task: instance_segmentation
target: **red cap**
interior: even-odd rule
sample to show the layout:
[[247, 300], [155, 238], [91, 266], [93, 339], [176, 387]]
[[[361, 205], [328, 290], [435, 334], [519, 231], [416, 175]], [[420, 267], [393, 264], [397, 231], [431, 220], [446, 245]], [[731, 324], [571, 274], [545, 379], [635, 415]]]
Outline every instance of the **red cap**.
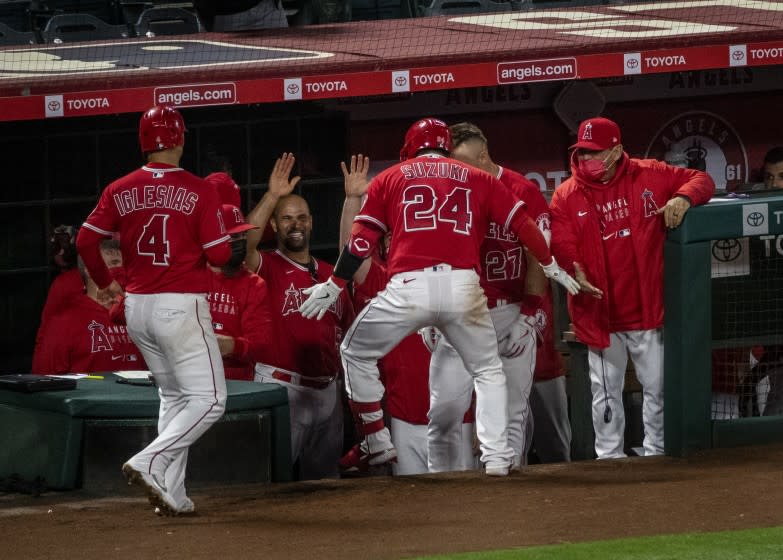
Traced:
[[214, 185], [217, 189], [221, 203], [238, 207], [241, 207], [241, 201], [240, 190], [238, 186], [228, 174], [223, 172], [214, 172], [204, 179]]
[[580, 124], [577, 137], [577, 142], [568, 149], [575, 149], [579, 148], [594, 151], [602, 151], [613, 147], [621, 143], [621, 138], [619, 126], [614, 121], [601, 117], [596, 117], [584, 121]]
[[226, 233], [231, 234], [241, 233], [245, 231], [258, 228], [245, 222], [245, 219], [240, 209], [234, 205], [224, 204], [221, 207], [221, 215], [226, 229]]

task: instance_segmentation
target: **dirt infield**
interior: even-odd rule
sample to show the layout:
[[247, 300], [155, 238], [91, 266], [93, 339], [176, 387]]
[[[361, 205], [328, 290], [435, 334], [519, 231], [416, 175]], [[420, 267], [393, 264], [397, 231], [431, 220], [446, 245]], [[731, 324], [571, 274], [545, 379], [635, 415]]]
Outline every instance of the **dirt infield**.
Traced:
[[38, 498], [18, 495], [0, 496], [1, 556], [5, 559], [81, 558], [85, 560], [115, 558], [177, 558], [396, 559], [421, 555], [670, 533], [723, 530], [783, 525], [783, 445], [707, 452], [688, 459], [654, 458], [534, 466], [504, 479], [490, 479], [476, 472], [437, 475], [212, 488], [192, 493], [199, 515], [186, 518], [158, 518], [140, 495], [130, 489], [126, 496], [96, 497], [79, 492], [51, 493]]

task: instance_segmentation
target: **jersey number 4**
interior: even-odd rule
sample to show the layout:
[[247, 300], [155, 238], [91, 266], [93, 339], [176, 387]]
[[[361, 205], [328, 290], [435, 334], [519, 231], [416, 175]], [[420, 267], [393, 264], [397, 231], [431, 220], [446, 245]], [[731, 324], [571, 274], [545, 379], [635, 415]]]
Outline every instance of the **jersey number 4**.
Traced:
[[163, 214], [155, 214], [150, 219], [143, 227], [143, 231], [137, 243], [137, 254], [152, 257], [153, 264], [159, 266], [169, 266], [169, 242], [167, 238], [167, 221], [170, 216]]
[[472, 213], [470, 209], [470, 190], [456, 186], [436, 210], [437, 197], [434, 190], [429, 185], [413, 185], [406, 188], [403, 194], [405, 231], [428, 230], [438, 229], [438, 222], [451, 224], [454, 232], [466, 235], [470, 234], [472, 222]]

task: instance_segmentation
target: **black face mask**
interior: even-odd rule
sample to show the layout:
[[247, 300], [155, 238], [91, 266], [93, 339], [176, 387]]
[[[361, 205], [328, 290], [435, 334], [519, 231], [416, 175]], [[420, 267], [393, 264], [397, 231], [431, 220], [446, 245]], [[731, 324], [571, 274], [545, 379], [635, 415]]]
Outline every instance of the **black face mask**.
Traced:
[[235, 274], [241, 267], [245, 259], [247, 252], [247, 245], [245, 239], [232, 239], [230, 242], [231, 252], [231, 256], [227, 262], [223, 266], [223, 272], [228, 276]]

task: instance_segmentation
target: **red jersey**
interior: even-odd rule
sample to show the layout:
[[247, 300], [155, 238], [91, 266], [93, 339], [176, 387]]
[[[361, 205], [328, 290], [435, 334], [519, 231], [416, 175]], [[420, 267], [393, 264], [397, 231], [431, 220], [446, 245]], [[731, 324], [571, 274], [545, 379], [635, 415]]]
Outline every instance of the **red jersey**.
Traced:
[[[497, 299], [503, 299], [510, 303], [521, 301], [525, 291], [525, 279], [527, 271], [526, 257], [518, 236], [503, 225], [490, 220], [485, 238], [481, 246], [481, 258], [482, 266], [481, 285], [488, 299], [488, 305], [493, 308]], [[535, 223], [548, 243], [550, 236], [550, 228], [548, 206], [543, 196], [537, 186], [520, 174], [501, 167], [497, 178], [518, 198], [524, 202], [526, 212]]]
[[[368, 188], [367, 198], [356, 218], [350, 251], [359, 256], [367, 256], [378, 239], [356, 234], [358, 224], [383, 232], [391, 230], [392, 234], [387, 268], [390, 275], [444, 263], [456, 268], [480, 270], [479, 248], [487, 230], [490, 219], [515, 232], [523, 231], [529, 219], [523, 211], [524, 203], [518, 199], [496, 179], [485, 172], [456, 160], [436, 155], [424, 155], [394, 165], [375, 177]], [[550, 262], [548, 250], [544, 244], [530, 248], [546, 265]]]
[[[145, 294], [171, 292], [180, 293], [206, 293], [208, 289], [208, 271], [206, 267], [205, 251], [223, 245], [225, 250], [224, 260], [212, 264], [221, 265], [230, 254], [228, 243], [229, 237], [219, 216], [220, 202], [214, 186], [182, 169], [161, 163], [151, 163], [111, 183], [103, 192], [96, 207], [88, 217], [76, 241], [79, 247], [85, 229], [100, 236], [109, 236], [118, 231], [127, 277], [126, 290], [130, 293]], [[88, 255], [79, 249], [98, 287], [106, 287], [111, 281], [97, 262], [88, 262]]]
[[314, 258], [314, 270], [316, 278], [312, 277], [307, 267], [293, 261], [279, 251], [261, 252], [258, 273], [267, 282], [269, 307], [275, 322], [275, 336], [273, 349], [268, 357], [261, 361], [268, 365], [285, 369], [309, 377], [327, 377], [337, 375], [341, 370], [339, 347], [343, 335], [349, 328], [354, 318], [354, 312], [349, 296], [345, 290], [321, 320], [315, 321], [303, 318], [298, 309], [306, 298], [301, 290], [327, 280], [333, 272], [333, 266]]
[[543, 344], [537, 345], [534, 381], [545, 381], [564, 375], [562, 358], [555, 346], [555, 336], [553, 307], [551, 286], [548, 286], [535, 313], [534, 317], [543, 336]]
[[41, 343], [34, 354], [32, 372], [42, 374], [85, 373], [146, 369], [146, 365], [140, 352], [130, 339], [124, 325], [116, 325], [109, 319], [109, 311], [86, 295], [79, 295], [73, 297], [58, 315], [51, 318], [45, 327], [41, 337]]
[[268, 355], [272, 346], [273, 331], [271, 314], [268, 305], [267, 289], [265, 281], [257, 275], [242, 268], [235, 277], [227, 277], [221, 272], [209, 271], [209, 291], [207, 295], [215, 333], [234, 337], [235, 347], [232, 354], [223, 357], [225, 378], [252, 381], [254, 377], [254, 366], [257, 361], [263, 361]]
[[58, 314], [60, 310], [67, 305], [71, 298], [75, 296], [83, 295], [85, 291], [85, 285], [78, 268], [73, 268], [62, 272], [54, 279], [49, 289], [44, 307], [42, 311], [40, 324], [36, 337], [36, 347], [40, 344], [42, 335], [46, 324], [50, 319]]

